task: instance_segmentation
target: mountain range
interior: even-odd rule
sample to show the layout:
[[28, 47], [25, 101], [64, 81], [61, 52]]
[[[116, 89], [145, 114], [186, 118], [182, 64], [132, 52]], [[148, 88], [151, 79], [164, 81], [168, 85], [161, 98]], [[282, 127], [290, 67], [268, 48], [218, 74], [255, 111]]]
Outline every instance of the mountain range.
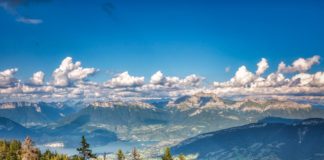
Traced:
[[193, 154], [197, 159], [224, 160], [240, 159], [243, 160], [259, 159], [272, 160], [306, 160], [304, 159], [320, 160], [324, 159], [324, 119], [315, 118], [302, 120], [292, 120], [272, 117], [263, 120], [259, 122], [237, 127], [201, 134], [183, 141], [171, 149], [174, 154]]
[[69, 106], [65, 103], [51, 103], [39, 102], [37, 103], [33, 102], [9, 102], [5, 103], [1, 103], [0, 106], [0, 117], [6, 117], [27, 127], [38, 126], [44, 126], [49, 124], [54, 123], [58, 120], [75, 112], [75, 110], [73, 107]]
[[[50, 103], [40, 102], [36, 103], [22, 102], [10, 102], [0, 104], [0, 117], [7, 118], [36, 133], [41, 134], [37, 137], [47, 137], [45, 138], [39, 138], [42, 144], [55, 141], [59, 141], [65, 144], [78, 144], [79, 137], [83, 134], [89, 136], [94, 145], [101, 145], [109, 142], [118, 140], [135, 141], [179, 141], [204, 133], [258, 122], [258, 121], [267, 117], [279, 117], [293, 119], [324, 118], [324, 110], [309, 104], [302, 104], [286, 100], [264, 99], [265, 100], [255, 99], [231, 100], [218, 97], [214, 94], [204, 93], [197, 93], [199, 94], [185, 96], [174, 99], [153, 100], [120, 102], [106, 102], [104, 101], [67, 103], [61, 102]], [[105, 141], [100, 141], [104, 137]]]

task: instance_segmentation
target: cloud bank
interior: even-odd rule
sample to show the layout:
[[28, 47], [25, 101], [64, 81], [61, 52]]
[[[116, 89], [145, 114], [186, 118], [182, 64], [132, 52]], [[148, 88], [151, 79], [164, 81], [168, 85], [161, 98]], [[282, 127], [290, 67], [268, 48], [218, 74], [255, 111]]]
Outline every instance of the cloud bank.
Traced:
[[222, 82], [217, 81], [210, 83], [204, 77], [193, 74], [182, 77], [165, 75], [162, 71], [156, 71], [147, 79], [143, 76], [136, 76], [132, 75], [127, 71], [117, 74], [110, 79], [101, 83], [90, 80], [100, 70], [92, 67], [83, 67], [80, 61], [73, 62], [72, 57], [66, 57], [52, 73], [46, 82], [45, 77], [45, 73], [41, 71], [35, 73], [26, 81], [19, 80], [14, 76], [18, 71], [17, 67], [0, 71], [0, 97], [1, 101], [54, 101], [77, 100], [91, 101], [100, 100], [114, 101], [119, 100], [123, 101], [134, 100], [142, 100], [152, 98], [172, 98], [184, 95], [193, 94], [200, 92], [207, 92], [214, 93], [220, 96], [246, 96], [269, 97], [284, 97], [296, 100], [306, 100], [322, 104], [324, 104], [324, 71], [308, 72], [312, 67], [320, 63], [320, 56], [315, 56], [307, 58], [300, 58], [296, 60], [290, 65], [285, 65], [284, 61], [278, 65], [278, 69], [271, 73], [265, 75], [270, 67], [266, 58], [261, 58], [256, 65], [256, 71], [252, 72], [244, 65], [238, 68], [234, 75], [228, 81]]
[[[257, 64], [258, 68], [255, 74], [248, 70], [245, 66], [241, 66], [236, 72], [233, 78], [228, 81], [224, 82], [213, 82], [214, 88], [213, 92], [224, 95], [288, 95], [313, 95], [324, 96], [324, 72], [320, 71], [313, 73], [307, 73], [313, 65], [319, 64], [320, 57], [318, 55], [308, 58], [300, 58], [294, 61], [292, 65], [286, 66], [284, 62], [281, 62], [278, 66], [278, 71], [270, 74], [266, 76], [261, 76], [268, 67], [269, 67], [266, 59], [262, 58], [260, 62]], [[285, 73], [296, 73], [289, 78], [285, 77]]]

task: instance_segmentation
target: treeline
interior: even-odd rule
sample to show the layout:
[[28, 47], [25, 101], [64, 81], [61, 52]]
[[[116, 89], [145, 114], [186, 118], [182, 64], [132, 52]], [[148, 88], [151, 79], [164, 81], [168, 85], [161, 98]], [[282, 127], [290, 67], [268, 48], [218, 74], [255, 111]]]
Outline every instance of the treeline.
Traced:
[[28, 137], [24, 141], [23, 145], [20, 141], [14, 140], [8, 141], [4, 140], [0, 140], [0, 160], [82, 160], [82, 158], [77, 156], [72, 157], [68, 157], [67, 155], [62, 154], [54, 153], [48, 150], [46, 150], [43, 154], [38, 148], [34, 147], [32, 140]]
[[[79, 153], [79, 155], [70, 156], [63, 154], [61, 154], [47, 150], [43, 153], [36, 147], [35, 147], [33, 142], [30, 137], [27, 137], [23, 143], [17, 140], [5, 141], [7, 140], [0, 140], [0, 160], [81, 160], [98, 159], [97, 155], [93, 154], [90, 148], [90, 144], [87, 143], [86, 138], [82, 136], [80, 147], [76, 149]], [[166, 148], [164, 153], [161, 158], [163, 160], [185, 160], [185, 156], [181, 155], [175, 158], [171, 155], [170, 148]], [[130, 160], [144, 160], [135, 147], [131, 152], [131, 156]], [[116, 154], [116, 160], [128, 160], [122, 150], [118, 150]], [[104, 160], [109, 160], [104, 154], [101, 159]]]

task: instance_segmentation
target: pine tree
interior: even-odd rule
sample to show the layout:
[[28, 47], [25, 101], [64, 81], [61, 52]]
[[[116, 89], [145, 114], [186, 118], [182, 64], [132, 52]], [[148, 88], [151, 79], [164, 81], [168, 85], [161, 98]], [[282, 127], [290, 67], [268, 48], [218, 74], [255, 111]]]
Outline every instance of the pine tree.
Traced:
[[140, 154], [138, 152], [136, 148], [135, 147], [132, 151], [132, 160], [141, 160]]
[[103, 154], [103, 160], [106, 160], [107, 153], [105, 151]]
[[117, 159], [120, 160], [125, 160], [125, 156], [122, 150], [120, 148], [117, 152]]
[[178, 158], [180, 160], [186, 160], [185, 156], [182, 154], [180, 154]]
[[91, 148], [90, 150], [90, 146], [87, 142], [84, 135], [83, 137], [82, 135], [81, 146], [80, 148], [77, 148], [77, 150], [82, 157], [82, 158], [86, 160], [90, 158], [95, 158], [97, 157], [93, 154]]
[[168, 146], [165, 150], [165, 152], [163, 156], [162, 155], [162, 160], [173, 160], [170, 150], [170, 149]]
[[39, 155], [40, 153], [38, 149], [34, 147], [32, 139], [29, 137], [27, 137], [24, 142], [21, 149], [22, 159], [23, 160], [39, 160]]

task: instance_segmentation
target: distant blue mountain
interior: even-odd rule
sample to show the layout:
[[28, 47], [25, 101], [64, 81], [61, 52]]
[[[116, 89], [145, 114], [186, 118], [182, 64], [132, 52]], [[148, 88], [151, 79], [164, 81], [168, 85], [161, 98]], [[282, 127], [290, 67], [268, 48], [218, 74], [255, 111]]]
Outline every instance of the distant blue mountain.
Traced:
[[262, 123], [275, 124], [273, 123], [285, 124], [289, 125], [290, 123], [290, 125], [298, 123], [303, 120], [299, 119], [289, 119], [278, 117], [266, 117], [266, 118], [259, 120], [258, 123]]
[[[285, 119], [270, 119], [265, 117], [282, 117], [292, 119], [303, 119], [316, 117], [320, 118], [324, 118], [324, 109], [313, 108], [310, 104], [300, 104], [292, 101], [288, 101], [259, 99], [245, 99], [237, 101], [223, 99], [214, 94], [200, 93], [193, 95], [180, 97], [177, 99], [148, 100], [144, 102], [109, 102], [101, 101], [93, 102], [84, 105], [85, 107], [77, 112], [62, 119], [57, 123], [61, 125], [70, 123], [84, 116], [90, 118], [78, 127], [88, 130], [88, 128], [104, 128], [115, 133], [120, 137], [127, 140], [143, 141], [147, 140], [156, 141], [188, 138], [199, 134], [257, 122], [261, 119], [273, 123], [277, 121], [282, 123]], [[63, 127], [70, 127], [69, 124]]]
[[[70, 101], [61, 103], [57, 102], [53, 103], [37, 102], [39, 103], [21, 102], [16, 102], [0, 103], [0, 117], [5, 117], [18, 123], [32, 131], [39, 134], [39, 139], [41, 143], [46, 143], [56, 141], [62, 141], [68, 145], [78, 144], [79, 136], [86, 135], [94, 145], [100, 145], [117, 140], [118, 137], [123, 140], [138, 141], [157, 141], [176, 140], [192, 137], [204, 133], [257, 122], [271, 124], [284, 124], [288, 125], [293, 124], [299, 121], [298, 119], [316, 118], [324, 118], [324, 109], [316, 108], [309, 104], [303, 104], [286, 100], [264, 99], [253, 99], [247, 98], [235, 101], [221, 98], [214, 94], [206, 93], [196, 93], [198, 94], [184, 96], [177, 99], [156, 99], [141, 101], [110, 101], [76, 102]], [[282, 118], [289, 118], [289, 120]]]
[[[324, 160], [324, 119], [315, 118], [296, 121], [297, 120], [288, 120], [273, 118], [268, 118], [257, 123], [255, 123], [246, 125], [203, 134], [185, 140], [172, 148], [172, 154], [195, 154], [199, 157], [196, 159], [221, 160], [249, 160], [253, 159], [257, 160], [261, 159], [270, 160], [303, 160], [307, 159], [316, 160]], [[286, 123], [288, 122], [294, 122], [292, 123]]]
[[1, 103], [0, 106], [0, 117], [5, 117], [15, 121], [25, 126], [32, 126], [45, 125], [56, 122], [58, 120], [75, 112], [75, 111], [72, 107], [68, 106], [63, 103], [50, 103], [40, 102], [36, 103], [24, 102], [10, 102], [6, 103]]
[[24, 127], [18, 123], [15, 122], [7, 118], [1, 117], [0, 118], [0, 139], [17, 139], [22, 140], [27, 136], [33, 136], [33, 137], [37, 135], [36, 133], [29, 129]]
[[42, 128], [38, 128], [37, 131], [43, 133], [43, 136], [48, 138], [40, 138], [39, 137], [38, 142], [44, 143], [52, 141], [57, 141], [64, 142], [65, 146], [68, 147], [75, 147], [79, 145], [80, 137], [83, 135], [87, 137], [88, 142], [92, 144], [93, 145], [104, 145], [110, 142], [116, 141], [118, 140], [117, 135], [113, 132], [104, 129], [92, 128], [94, 129], [88, 128], [84, 128], [84, 124], [88, 123], [89, 121], [89, 116], [84, 115], [79, 117], [68, 123], [59, 126], [55, 128], [47, 127]]

